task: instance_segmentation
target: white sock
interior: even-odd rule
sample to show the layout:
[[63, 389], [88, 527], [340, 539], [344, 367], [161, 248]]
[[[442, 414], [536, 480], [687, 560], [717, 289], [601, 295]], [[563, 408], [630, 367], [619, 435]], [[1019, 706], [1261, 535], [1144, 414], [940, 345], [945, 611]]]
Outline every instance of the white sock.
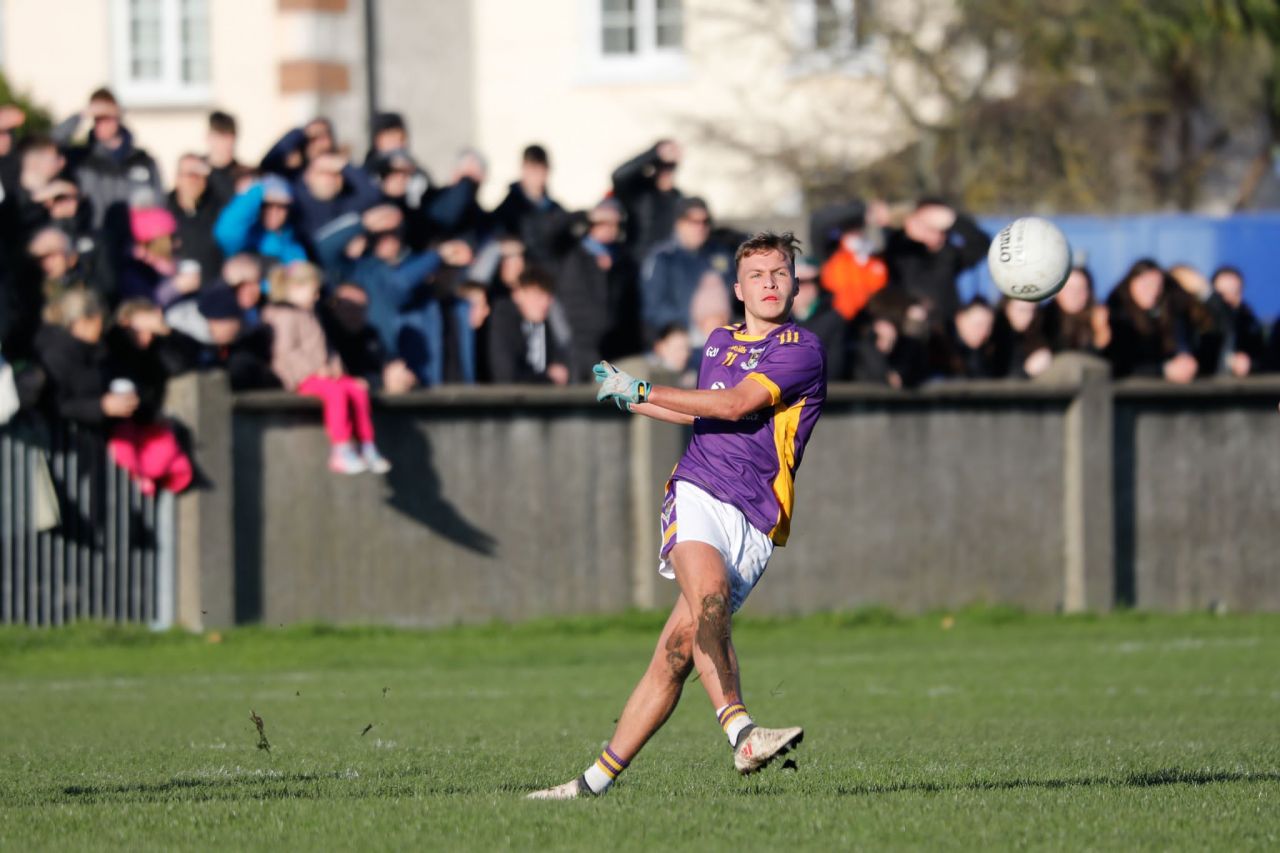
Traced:
[[622, 771], [626, 769], [629, 763], [621, 759], [612, 751], [610, 747], [606, 746], [601, 755], [582, 775], [593, 794], [601, 794], [610, 787]]
[[734, 702], [726, 705], [717, 710], [717, 718], [725, 732], [731, 747], [736, 748], [739, 737], [744, 730], [754, 725], [752, 718], [748, 714], [744, 704], [740, 702]]

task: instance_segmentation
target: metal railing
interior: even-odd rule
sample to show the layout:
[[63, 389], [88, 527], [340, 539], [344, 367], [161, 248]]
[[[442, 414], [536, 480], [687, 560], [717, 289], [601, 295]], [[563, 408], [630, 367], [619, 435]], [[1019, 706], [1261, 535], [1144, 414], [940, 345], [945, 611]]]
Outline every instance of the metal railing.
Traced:
[[0, 625], [57, 626], [85, 619], [142, 623], [161, 630], [173, 625], [175, 600], [175, 516], [173, 495], [165, 490], [151, 496], [142, 494], [125, 471], [111, 462], [102, 435], [67, 423], [50, 423], [27, 416], [0, 430]]

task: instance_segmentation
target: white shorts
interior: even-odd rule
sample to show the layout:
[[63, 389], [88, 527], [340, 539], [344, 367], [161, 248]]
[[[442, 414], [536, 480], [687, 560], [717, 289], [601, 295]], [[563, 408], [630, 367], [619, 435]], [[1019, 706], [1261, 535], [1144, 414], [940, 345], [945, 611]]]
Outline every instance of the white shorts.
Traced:
[[774, 547], [770, 538], [752, 525], [739, 509], [712, 496], [706, 491], [687, 481], [677, 480], [669, 485], [662, 509], [662, 543], [658, 573], [669, 579], [675, 579], [674, 566], [669, 557], [670, 551], [676, 542], [699, 541], [712, 546], [720, 553], [726, 568], [730, 585], [732, 611], [738, 611], [765, 571]]

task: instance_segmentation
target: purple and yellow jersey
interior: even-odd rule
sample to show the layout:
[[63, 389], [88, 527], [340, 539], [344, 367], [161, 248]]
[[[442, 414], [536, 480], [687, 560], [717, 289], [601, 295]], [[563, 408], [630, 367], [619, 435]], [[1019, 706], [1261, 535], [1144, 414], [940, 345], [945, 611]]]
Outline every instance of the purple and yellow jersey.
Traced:
[[747, 335], [740, 326], [717, 329], [707, 339], [699, 374], [698, 389], [729, 389], [744, 381], [756, 381], [770, 392], [772, 405], [735, 422], [699, 418], [694, 422], [694, 436], [671, 478], [694, 483], [718, 499], [737, 507], [752, 525], [770, 537], [778, 545], [784, 545], [788, 537], [794, 502], [794, 477], [808, 439], [821, 412], [826, 393], [825, 351], [817, 336], [789, 322], [764, 336]]

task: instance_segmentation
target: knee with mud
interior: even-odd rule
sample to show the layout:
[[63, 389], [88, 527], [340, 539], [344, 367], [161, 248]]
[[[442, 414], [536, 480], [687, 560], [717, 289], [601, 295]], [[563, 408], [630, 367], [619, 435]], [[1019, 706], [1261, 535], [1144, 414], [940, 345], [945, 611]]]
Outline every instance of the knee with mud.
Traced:
[[678, 630], [672, 632], [666, 642], [665, 646], [667, 673], [673, 683], [683, 685], [693, 668], [692, 645], [691, 630]]

